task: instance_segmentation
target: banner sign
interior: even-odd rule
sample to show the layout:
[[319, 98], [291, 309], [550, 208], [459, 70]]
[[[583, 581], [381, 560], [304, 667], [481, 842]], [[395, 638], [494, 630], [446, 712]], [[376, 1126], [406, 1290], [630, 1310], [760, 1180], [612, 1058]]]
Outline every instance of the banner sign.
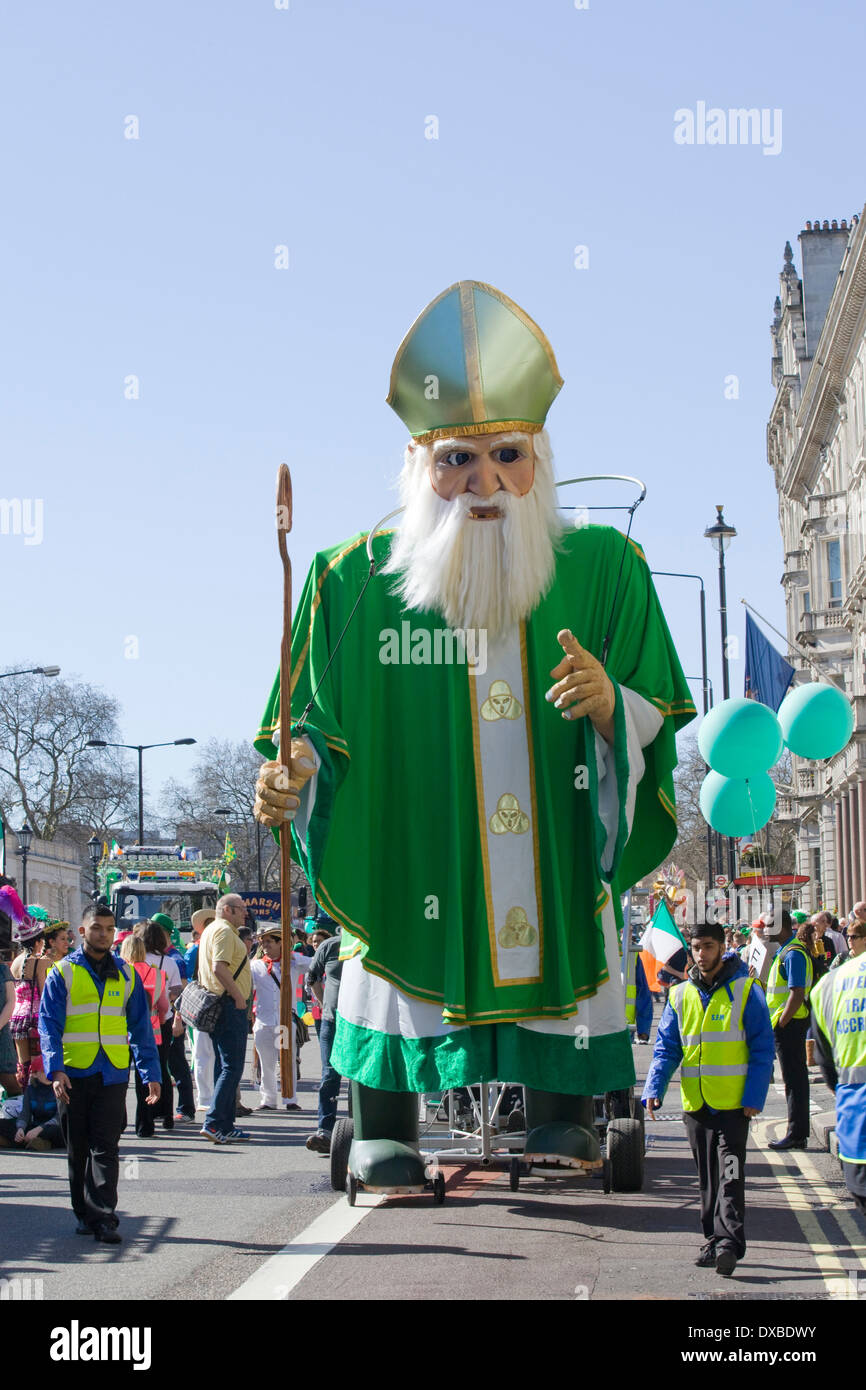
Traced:
[[256, 918], [261, 921], [280, 921], [281, 911], [281, 895], [279, 891], [240, 891], [239, 895]]

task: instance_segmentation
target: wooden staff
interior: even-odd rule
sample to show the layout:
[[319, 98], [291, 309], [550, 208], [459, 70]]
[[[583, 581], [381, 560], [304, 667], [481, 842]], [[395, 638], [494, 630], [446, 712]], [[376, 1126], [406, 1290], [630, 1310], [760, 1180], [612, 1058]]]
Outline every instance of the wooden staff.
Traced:
[[[292, 526], [292, 485], [288, 465], [282, 464], [279, 469], [277, 484], [277, 524], [279, 551], [283, 569], [283, 621], [280, 654], [280, 732], [279, 755], [288, 779], [292, 777], [291, 750], [291, 650], [292, 626], [292, 573], [286, 538]], [[289, 823], [284, 821], [280, 827], [281, 939], [280, 1028], [281, 1043], [280, 1062], [281, 1094], [284, 1101], [293, 1095], [294, 1077], [294, 1005], [291, 964], [292, 952], [291, 905], [291, 835]]]

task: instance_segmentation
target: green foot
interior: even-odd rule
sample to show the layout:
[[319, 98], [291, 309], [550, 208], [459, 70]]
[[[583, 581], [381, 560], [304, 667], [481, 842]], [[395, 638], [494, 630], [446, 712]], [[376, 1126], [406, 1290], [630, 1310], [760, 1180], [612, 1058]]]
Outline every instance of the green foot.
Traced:
[[594, 1170], [602, 1167], [602, 1156], [596, 1132], [584, 1126], [564, 1121], [550, 1121], [531, 1130], [527, 1137], [523, 1158], [524, 1162], [552, 1164], [580, 1170]]
[[354, 1139], [349, 1153], [348, 1168], [360, 1187], [367, 1191], [423, 1191], [425, 1186], [425, 1171], [427, 1162], [415, 1147], [388, 1139], [376, 1139], [364, 1140]]

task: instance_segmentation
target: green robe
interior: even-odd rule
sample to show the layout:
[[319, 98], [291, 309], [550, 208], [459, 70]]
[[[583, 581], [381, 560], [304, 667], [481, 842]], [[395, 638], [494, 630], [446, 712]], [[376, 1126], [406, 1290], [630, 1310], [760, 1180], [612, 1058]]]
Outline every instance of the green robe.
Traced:
[[[540, 967], [528, 980], [503, 980], [495, 962], [505, 923], [493, 915], [479, 807], [477, 711], [473, 714], [473, 682], [486, 680], [465, 663], [427, 664], [423, 658], [450, 651], [439, 615], [405, 610], [391, 592], [395, 577], [377, 574], [368, 587], [302, 729], [321, 757], [314, 807], [303, 840], [293, 826], [293, 850], [320, 905], [344, 926], [345, 951], [360, 948], [365, 967], [411, 998], [441, 1007], [444, 1021], [458, 1026], [569, 1018], [608, 976], [599, 915], [610, 894], [619, 912], [619, 894], [664, 860], [677, 837], [672, 772], [676, 763], [675, 732], [696, 714], [641, 549], [612, 528], [592, 526], [564, 534], [553, 585], [522, 628], [523, 691], [514, 693], [526, 707], [532, 767], [532, 827], [536, 848], [537, 901], [526, 910], [540, 940]], [[597, 813], [594, 730], [586, 719], [569, 722], [543, 698], [562, 653], [555, 634], [567, 626], [599, 658], [621, 561], [623, 568], [606, 670], [617, 688], [615, 764], [622, 811], [613, 864], [605, 873], [600, 863], [606, 836]], [[293, 622], [292, 709], [295, 730], [369, 572], [365, 533], [316, 555]], [[659, 734], [643, 751], [647, 769], [638, 787], [631, 834], [626, 834], [624, 802], [628, 774], [620, 683], [652, 702], [664, 718]], [[279, 684], [276, 680], [255, 745], [265, 757], [276, 757], [273, 735], [279, 724]], [[389, 552], [390, 536], [381, 533], [372, 544], [380, 566]]]

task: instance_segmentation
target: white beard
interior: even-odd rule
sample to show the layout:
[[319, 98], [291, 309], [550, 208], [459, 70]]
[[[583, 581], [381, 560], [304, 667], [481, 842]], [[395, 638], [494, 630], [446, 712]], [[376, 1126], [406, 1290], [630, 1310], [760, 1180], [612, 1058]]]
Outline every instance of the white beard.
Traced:
[[[400, 484], [401, 499], [406, 508], [388, 560], [380, 572], [399, 576], [394, 591], [409, 609], [439, 612], [451, 629], [484, 629], [492, 642], [509, 627], [528, 618], [552, 583], [559, 540], [565, 527], [557, 511], [550, 444], [545, 430], [534, 435], [535, 461], [534, 485], [523, 498], [501, 490], [488, 500], [464, 493], [447, 502], [433, 490], [428, 470], [429, 445], [406, 453]], [[501, 520], [470, 520], [469, 508], [484, 503], [500, 508], [504, 514]]]

